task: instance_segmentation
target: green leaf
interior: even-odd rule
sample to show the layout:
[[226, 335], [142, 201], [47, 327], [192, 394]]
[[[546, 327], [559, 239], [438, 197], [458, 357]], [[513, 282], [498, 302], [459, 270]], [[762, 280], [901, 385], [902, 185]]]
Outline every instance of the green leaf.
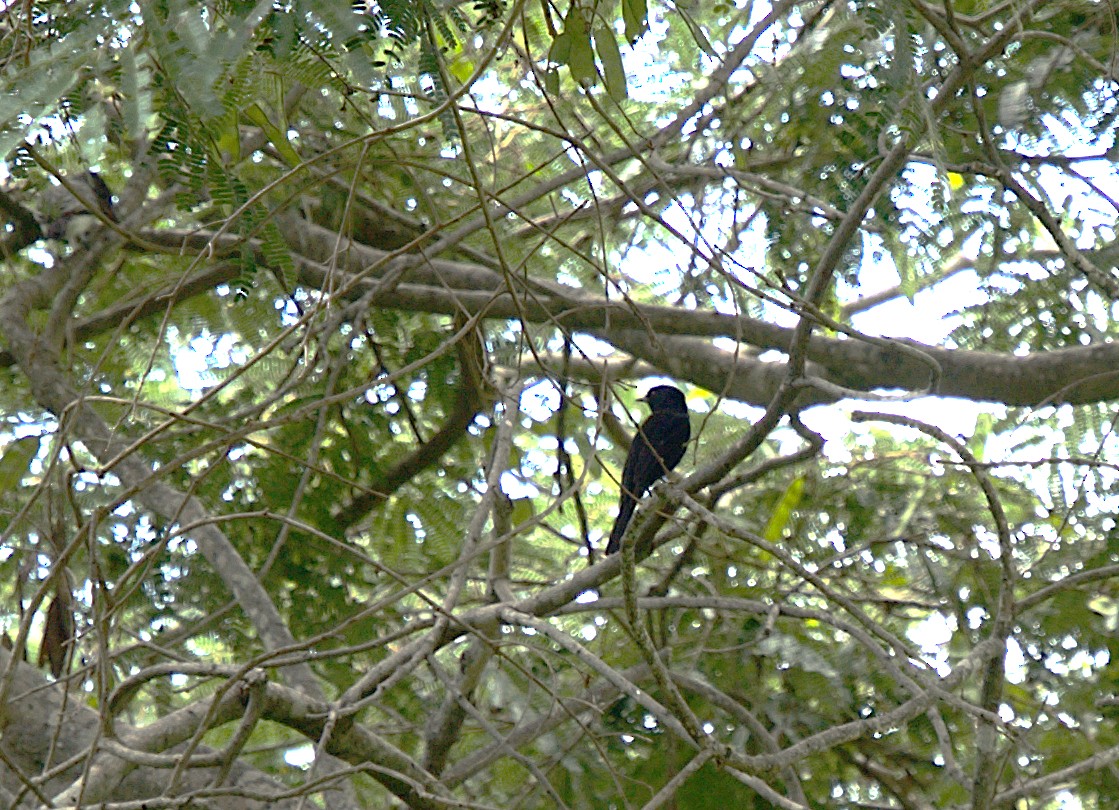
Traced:
[[38, 451], [41, 439], [37, 436], [29, 436], [12, 442], [6, 447], [0, 460], [0, 491], [11, 492], [16, 489], [27, 472], [30, 463]]
[[231, 164], [239, 163], [241, 142], [240, 132], [236, 115], [231, 113], [212, 119], [211, 124], [215, 131], [215, 138], [220, 154]]
[[[75, 71], [55, 68], [47, 68], [34, 74], [34, 81], [29, 81], [24, 88], [7, 87], [8, 92], [0, 93], [0, 154], [6, 155], [17, 146], [24, 142], [31, 130], [30, 123], [38, 123], [39, 119], [52, 111], [59, 99], [65, 96], [75, 82]], [[22, 115], [32, 120], [25, 123], [15, 123], [11, 119]]]
[[786, 488], [775, 508], [768, 522], [763, 535], [767, 541], [774, 542], [781, 539], [790, 521], [793, 512], [802, 500], [805, 484], [805, 476], [798, 476]]
[[570, 50], [565, 61], [571, 72], [573, 79], [582, 85], [593, 84], [597, 77], [594, 54], [588, 30], [584, 19], [578, 8], [573, 5], [566, 18], [564, 34], [569, 35]]
[[553, 69], [549, 69], [545, 72], [544, 79], [544, 84], [546, 92], [550, 94], [555, 95], [559, 93], [559, 74], [557, 70]]
[[292, 167], [299, 166], [303, 162], [288, 140], [285, 133], [273, 124], [259, 104], [255, 102], [244, 110], [245, 116], [263, 131], [285, 162]]
[[613, 32], [607, 26], [600, 26], [595, 30], [594, 43], [599, 59], [602, 65], [606, 89], [611, 98], [618, 103], [626, 99], [627, 95], [626, 77], [619, 48]]
[[569, 60], [572, 46], [572, 36], [565, 31], [557, 36], [553, 42], [550, 55], [550, 61], [556, 64], [567, 64]]
[[513, 525], [518, 525], [526, 522], [534, 517], [536, 512], [533, 502], [531, 498], [521, 498], [513, 500], [512, 519]]
[[593, 84], [597, 77], [594, 56], [589, 37], [585, 36], [574, 40], [569, 65], [573, 78], [581, 84]]
[[121, 79], [123, 94], [121, 109], [125, 132], [131, 138], [139, 138], [149, 125], [153, 111], [153, 101], [150, 88], [150, 77], [146, 58], [142, 57], [139, 60], [130, 48], [125, 48], [120, 51]]
[[622, 0], [622, 11], [625, 28], [625, 36], [628, 43], [633, 44], [647, 29], [647, 5], [646, 0]]

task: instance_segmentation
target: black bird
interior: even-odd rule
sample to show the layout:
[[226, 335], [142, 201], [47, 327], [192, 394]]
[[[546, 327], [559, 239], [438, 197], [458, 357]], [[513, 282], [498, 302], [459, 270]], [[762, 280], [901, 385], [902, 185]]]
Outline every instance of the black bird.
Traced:
[[682, 391], [672, 386], [661, 385], [650, 389], [643, 400], [651, 409], [651, 415], [639, 427], [630, 449], [622, 474], [619, 512], [612, 529], [606, 550], [607, 555], [620, 550], [622, 537], [637, 505], [637, 499], [643, 496], [654, 483], [675, 467], [684, 455], [686, 444], [690, 438], [690, 422], [685, 397]]

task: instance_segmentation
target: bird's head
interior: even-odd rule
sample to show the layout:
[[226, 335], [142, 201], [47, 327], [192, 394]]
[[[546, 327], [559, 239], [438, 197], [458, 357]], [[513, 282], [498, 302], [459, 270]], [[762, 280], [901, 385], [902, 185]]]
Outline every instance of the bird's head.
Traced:
[[641, 401], [646, 402], [652, 411], [666, 410], [671, 411], [685, 412], [687, 407], [684, 393], [676, 387], [667, 385], [659, 385], [650, 389]]

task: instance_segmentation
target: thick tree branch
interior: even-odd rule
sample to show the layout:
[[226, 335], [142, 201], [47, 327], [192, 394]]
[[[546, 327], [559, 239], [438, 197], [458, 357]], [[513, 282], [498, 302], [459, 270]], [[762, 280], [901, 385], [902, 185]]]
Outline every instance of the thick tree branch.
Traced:
[[[3, 707], [6, 724], [0, 744], [7, 765], [18, 766], [24, 774], [33, 775], [36, 787], [48, 796], [67, 800], [61, 791], [82, 778], [86, 760], [100, 733], [99, 713], [74, 696], [66, 696], [64, 684], [49, 684], [39, 671], [24, 663], [11, 660], [11, 652], [0, 647], [0, 670], [13, 666], [11, 698]], [[299, 805], [295, 798], [252, 799], [248, 796], [282, 795], [288, 789], [259, 771], [238, 762], [233, 765], [225, 784], [231, 795], [214, 795], [207, 799], [216, 810], [247, 810], [251, 808], [291, 810]], [[114, 801], [135, 801], [165, 795], [166, 772], [128, 766], [115, 771], [108, 796]], [[186, 795], [210, 786], [216, 769], [209, 767], [189, 770], [177, 795]], [[13, 795], [27, 792], [6, 766], [0, 764], [0, 785]], [[134, 741], [133, 729], [121, 726], [122, 739]], [[85, 779], [98, 779], [96, 764], [86, 775]], [[62, 735], [55, 735], [56, 723], [66, 730]], [[60, 763], [70, 763], [64, 768], [55, 768]], [[48, 779], [39, 775], [50, 770]]]
[[[672, 375], [713, 390], [726, 390], [729, 397], [756, 404], [766, 403], [785, 372], [782, 361], [757, 361], [755, 352], [734, 353], [714, 347], [703, 338], [728, 337], [759, 351], [787, 352], [794, 330], [755, 319], [675, 307], [616, 303], [567, 287], [555, 295], [540, 289], [516, 304], [498, 274], [480, 265], [442, 260], [419, 262], [412, 256], [392, 258], [391, 254], [354, 244], [345, 252], [347, 270], [378, 267], [372, 278], [345, 283], [347, 299], [359, 300], [380, 278], [403, 270], [407, 279], [377, 295], [377, 307], [447, 315], [464, 314], [492, 319], [526, 318], [539, 323], [558, 323], [569, 329], [592, 332]], [[922, 353], [942, 368], [938, 395], [1021, 406], [1067, 403], [1086, 404], [1119, 398], [1119, 344], [1107, 343], [1019, 354], [939, 348], [896, 338], [877, 345], [852, 339], [812, 336], [807, 344], [808, 374], [852, 391], [921, 390], [929, 383], [929, 368], [900, 346]], [[121, 305], [77, 322], [72, 330], [77, 340], [91, 339], [126, 319], [146, 316], [236, 277], [235, 266], [220, 263], [138, 301]], [[319, 252], [316, 262], [296, 256], [302, 283], [319, 288], [327, 283], [328, 272], [320, 262], [330, 257]], [[144, 237], [202, 249], [208, 241], [206, 236], [158, 231]], [[819, 392], [799, 394], [804, 404], [817, 404], [835, 399]], [[322, 230], [323, 248], [333, 249], [333, 236]], [[0, 365], [12, 363], [11, 353], [0, 353]]]
[[[140, 502], [169, 521], [194, 525], [192, 536], [203, 555], [233, 593], [268, 649], [277, 649], [295, 644], [292, 636], [268, 594], [226, 536], [218, 528], [201, 502], [195, 496], [180, 493], [152, 472], [157, 466], [142, 458], [121, 431], [110, 427], [73, 387], [60, 366], [57, 350], [47, 345], [28, 325], [28, 317], [35, 308], [52, 302], [54, 293], [69, 281], [70, 274], [63, 264], [11, 286], [0, 302], [0, 334], [27, 377], [33, 394], [40, 405], [58, 416], [69, 429], [105, 467], [103, 472], [116, 474], [133, 491]], [[306, 665], [296, 665], [289, 674], [310, 696], [321, 696], [320, 685]], [[91, 252], [84, 260], [94, 261], [97, 253]], [[84, 275], [84, 268], [74, 269], [74, 275]]]

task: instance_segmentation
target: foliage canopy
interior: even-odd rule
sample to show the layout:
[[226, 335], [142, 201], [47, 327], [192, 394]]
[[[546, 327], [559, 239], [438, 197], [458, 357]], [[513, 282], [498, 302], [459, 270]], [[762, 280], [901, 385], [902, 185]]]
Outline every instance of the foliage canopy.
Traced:
[[[9, 2], [0, 13], [0, 152], [3, 156], [0, 435], [0, 624], [0, 800], [7, 806], [301, 806], [306, 797], [330, 807], [1106, 807], [1116, 794], [1119, 570], [1113, 405], [1119, 394], [1116, 143], [1119, 42], [1114, 7], [1094, 0], [677, 2], [563, 0], [209, 2]], [[639, 394], [658, 378], [687, 388], [695, 438], [677, 477], [645, 499], [620, 555], [601, 558]], [[89, 169], [113, 191], [108, 208]]]

